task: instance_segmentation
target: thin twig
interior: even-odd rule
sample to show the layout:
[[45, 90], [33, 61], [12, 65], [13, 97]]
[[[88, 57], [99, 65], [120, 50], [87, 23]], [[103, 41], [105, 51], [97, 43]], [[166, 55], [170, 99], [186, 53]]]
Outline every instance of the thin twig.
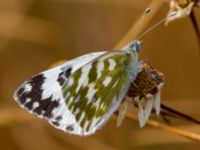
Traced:
[[166, 105], [162, 104], [161, 105], [161, 110], [167, 111], [169, 113], [182, 118], [188, 120], [186, 121], [190, 121], [199, 125], [200, 125], [200, 120], [197, 119], [188, 115], [174, 109]]
[[200, 30], [198, 26], [198, 25], [194, 12], [194, 10], [192, 10], [190, 15], [190, 19], [192, 23], [195, 33], [196, 34], [198, 43], [199, 51], [200, 53]]
[[[151, 126], [154, 127], [159, 128], [166, 131], [174, 133], [183, 137], [187, 138], [191, 140], [200, 141], [200, 135], [187, 131], [178, 129], [164, 124], [160, 123], [156, 121], [150, 120], [149, 119], [146, 123], [146, 124]], [[137, 116], [133, 115], [132, 113], [128, 113], [127, 116], [127, 118], [132, 119], [130, 120], [138, 121], [138, 120]]]
[[[157, 128], [173, 133], [186, 138], [191, 140], [200, 141], [200, 135], [184, 130], [182, 130], [175, 128], [171, 126], [166, 125], [156, 121], [152, 120], [149, 119], [146, 123], [146, 125], [147, 125]], [[138, 123], [138, 117], [135, 115], [131, 113], [127, 113], [126, 117], [129, 119], [134, 120], [132, 121], [137, 121]], [[117, 115], [120, 113], [117, 111], [114, 113]]]

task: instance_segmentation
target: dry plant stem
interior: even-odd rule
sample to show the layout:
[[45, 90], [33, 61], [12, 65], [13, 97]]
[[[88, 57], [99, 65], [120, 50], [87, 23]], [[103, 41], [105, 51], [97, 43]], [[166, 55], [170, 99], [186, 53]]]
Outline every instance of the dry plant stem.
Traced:
[[190, 121], [199, 125], [200, 125], [200, 120], [199, 120], [188, 115], [174, 109], [169, 107], [169, 106], [162, 104], [161, 105], [161, 113], [162, 111], [163, 110], [175, 117], [179, 117], [188, 121]]
[[[190, 132], [183, 130], [182, 130], [175, 128], [172, 127], [158, 122], [157, 121], [149, 120], [148, 120], [146, 124], [151, 126], [154, 127], [159, 128], [166, 131], [174, 133], [183, 137], [187, 138], [191, 140], [200, 141], [200, 135]], [[128, 113], [127, 116], [129, 119], [136, 121], [138, 121], [138, 120], [137, 116], [134, 115], [130, 113]]]
[[190, 19], [192, 23], [193, 27], [195, 31], [195, 33], [197, 37], [199, 49], [199, 53], [200, 51], [200, 30], [198, 26], [198, 25], [194, 12], [194, 10], [192, 10], [190, 15]]
[[147, 15], [140, 26], [138, 26], [139, 22], [141, 21], [141, 17], [138, 18], [140, 19], [137, 19], [136, 23], [133, 24], [131, 28], [126, 34], [115, 47], [115, 49], [120, 49], [129, 42], [132, 41], [132, 40], [137, 38], [137, 36], [138, 36], [145, 30], [148, 25], [158, 12], [162, 6], [166, 1], [162, 0], [154, 0], [148, 5], [150, 6], [146, 7], [151, 9], [151, 12], [147, 14]]

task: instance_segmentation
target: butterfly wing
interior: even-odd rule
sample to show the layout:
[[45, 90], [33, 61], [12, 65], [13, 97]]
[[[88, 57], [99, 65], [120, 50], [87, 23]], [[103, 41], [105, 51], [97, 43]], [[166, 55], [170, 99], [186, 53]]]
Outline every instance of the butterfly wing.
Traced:
[[[60, 66], [41, 73], [35, 76], [25, 83], [15, 92], [14, 97], [17, 102], [24, 108], [40, 117], [45, 118], [54, 126], [57, 128], [70, 133], [78, 135], [88, 135], [93, 133], [103, 125], [117, 107], [125, 95], [130, 83], [130, 67], [130, 59], [125, 51], [115, 51], [109, 52], [95, 53], [83, 56], [68, 62]], [[133, 70], [137, 68], [137, 64], [134, 64], [131, 69]]]

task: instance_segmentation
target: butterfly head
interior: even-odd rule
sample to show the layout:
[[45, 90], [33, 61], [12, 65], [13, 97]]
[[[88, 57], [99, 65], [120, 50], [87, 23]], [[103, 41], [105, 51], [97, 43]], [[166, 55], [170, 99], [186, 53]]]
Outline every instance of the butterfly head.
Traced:
[[138, 53], [141, 51], [141, 41], [139, 40], [134, 40], [130, 45], [130, 51], [134, 52], [135, 54], [135, 52]]

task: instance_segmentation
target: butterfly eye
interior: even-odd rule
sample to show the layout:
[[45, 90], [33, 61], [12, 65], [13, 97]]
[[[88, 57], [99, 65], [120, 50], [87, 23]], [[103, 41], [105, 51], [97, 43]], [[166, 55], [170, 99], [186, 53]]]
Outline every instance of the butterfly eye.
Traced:
[[135, 52], [139, 53], [141, 50], [141, 42], [138, 40], [137, 40], [133, 41], [134, 42], [130, 45], [130, 49]]

